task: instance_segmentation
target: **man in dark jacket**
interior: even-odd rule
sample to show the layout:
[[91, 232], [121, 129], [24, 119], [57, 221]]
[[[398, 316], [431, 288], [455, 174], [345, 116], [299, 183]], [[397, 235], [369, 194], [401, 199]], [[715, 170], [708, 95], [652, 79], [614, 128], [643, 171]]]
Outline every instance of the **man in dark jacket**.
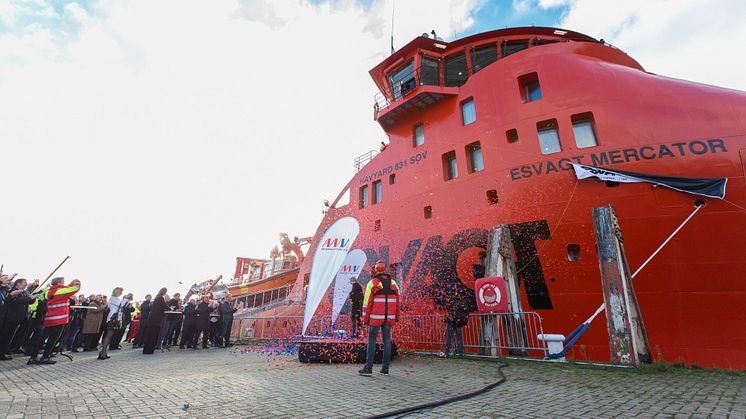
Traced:
[[350, 312], [352, 327], [352, 338], [356, 338], [359, 337], [359, 332], [361, 328], [361, 318], [364, 294], [361, 286], [357, 281], [357, 277], [351, 277], [350, 281], [352, 288], [349, 294], [349, 297], [351, 301], [351, 312]]
[[[164, 329], [162, 332], [162, 345], [168, 347], [171, 343], [173, 334], [173, 330], [180, 316], [179, 314], [173, 313], [167, 313], [165, 318]], [[178, 293], [172, 298], [167, 301], [168, 311], [174, 312], [175, 311], [179, 311], [181, 308], [181, 304]]]
[[232, 307], [227, 297], [224, 297], [220, 305], [219, 309], [222, 319], [222, 330], [223, 344], [226, 348], [230, 346], [230, 337], [232, 326], [234, 313], [239, 309]]
[[10, 351], [10, 344], [21, 323], [25, 321], [28, 315], [28, 305], [38, 297], [27, 292], [28, 281], [23, 278], [16, 280], [7, 295], [5, 303], [6, 307], [5, 320], [0, 331], [0, 360], [10, 360], [13, 358], [8, 354]]
[[449, 301], [445, 318], [446, 328], [446, 337], [444, 350], [438, 355], [442, 357], [449, 357], [451, 348], [452, 337], [455, 333], [456, 339], [456, 356], [460, 357], [464, 355], [462, 332], [462, 328], [468, 324], [470, 310], [469, 303], [464, 295], [456, 295]]
[[[31, 322], [31, 318], [29, 314], [30, 308], [27, 308], [25, 319], [21, 321], [19, 326], [14, 335], [9, 348], [10, 353], [20, 354], [24, 354], [25, 350], [21, 349], [27, 342], [32, 331]], [[34, 293], [39, 284], [39, 280], [37, 278], [35, 281], [27, 286], [26, 291], [29, 295], [34, 295], [34, 300], [35, 302], [41, 292]]]
[[133, 342], [133, 348], [143, 347], [144, 338], [147, 332], [149, 315], [152, 307], [151, 301], [152, 297], [149, 293], [145, 298], [140, 307], [141, 312], [140, 327]]
[[180, 349], [185, 349], [185, 343], [187, 348], [193, 348], [193, 340], [196, 328], [197, 314], [195, 299], [190, 299], [188, 303], [184, 308], [183, 313], [183, 330], [181, 334], [181, 340], [179, 346]]
[[204, 296], [197, 307], [198, 318], [197, 316], [196, 332], [193, 339], [192, 344], [193, 349], [198, 349], [198, 343], [200, 334], [202, 334], [202, 349], [207, 349], [208, 348], [207, 344], [209, 335], [209, 327], [211, 310], [209, 306], [209, 296]]

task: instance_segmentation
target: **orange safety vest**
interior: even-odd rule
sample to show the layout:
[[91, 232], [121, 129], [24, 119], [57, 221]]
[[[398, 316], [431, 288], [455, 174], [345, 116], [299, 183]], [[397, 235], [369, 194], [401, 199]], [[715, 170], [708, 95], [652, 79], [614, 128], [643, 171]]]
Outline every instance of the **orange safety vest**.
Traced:
[[[384, 273], [375, 275], [371, 281], [367, 283], [363, 304], [362, 321], [371, 326], [394, 325], [398, 320], [400, 315], [399, 306], [399, 300], [400, 296], [398, 286], [395, 281], [391, 280], [390, 275]], [[385, 291], [381, 279], [389, 279], [391, 284], [390, 289]]]
[[48, 299], [46, 316], [44, 322], [44, 327], [50, 327], [68, 323], [69, 319], [69, 297], [78, 292], [80, 288], [80, 281], [74, 280], [69, 285], [59, 284], [54, 285], [48, 290], [47, 295]]

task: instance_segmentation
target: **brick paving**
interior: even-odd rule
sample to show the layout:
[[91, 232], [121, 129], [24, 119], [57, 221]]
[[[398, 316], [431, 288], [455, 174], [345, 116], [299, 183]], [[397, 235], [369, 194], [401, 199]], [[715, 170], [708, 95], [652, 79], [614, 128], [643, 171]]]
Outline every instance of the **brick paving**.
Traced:
[[[0, 416], [11, 418], [32, 417], [336, 417], [364, 417], [462, 394], [497, 380], [497, 363], [488, 361], [441, 359], [407, 355], [393, 362], [390, 376], [359, 377], [357, 365], [307, 365], [298, 362], [295, 356], [269, 356], [252, 352], [218, 349], [195, 351], [181, 349], [144, 357], [140, 351], [126, 350], [111, 352], [112, 359], [98, 362], [95, 353], [77, 353], [74, 362], [63, 359], [51, 366], [26, 366], [24, 357], [0, 363]], [[746, 418], [746, 374], [717, 371], [648, 368], [639, 370], [552, 364], [511, 360], [503, 371], [508, 380], [503, 385], [474, 398], [411, 414], [407, 417], [723, 417]]]

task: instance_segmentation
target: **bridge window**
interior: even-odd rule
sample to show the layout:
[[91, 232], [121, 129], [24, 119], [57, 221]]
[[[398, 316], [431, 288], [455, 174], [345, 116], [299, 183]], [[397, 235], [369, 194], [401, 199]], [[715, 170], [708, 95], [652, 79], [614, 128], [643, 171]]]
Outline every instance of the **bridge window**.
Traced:
[[521, 40], [509, 41], [505, 40], [502, 45], [502, 57], [506, 57], [510, 55], [520, 51], [528, 48], [528, 40]]
[[536, 101], [542, 99], [542, 92], [537, 73], [532, 73], [519, 77], [518, 81], [521, 89], [522, 100], [526, 103]]
[[360, 208], [365, 208], [369, 206], [369, 194], [368, 185], [365, 185], [360, 188]]
[[477, 47], [471, 49], [471, 54], [472, 72], [475, 73], [490, 64], [497, 60], [497, 47], [494, 43], [490, 45]]
[[491, 205], [495, 205], [499, 203], [499, 199], [497, 193], [497, 191], [493, 189], [494, 190], [489, 190], [486, 192], [486, 196], [489, 204]]
[[461, 103], [462, 119], [464, 125], [468, 125], [476, 121], [476, 115], [475, 106], [473, 98], [470, 98]]
[[587, 113], [574, 115], [571, 117], [576, 145], [579, 148], [585, 148], [597, 146], [597, 141], [595, 133], [595, 126], [592, 113]]
[[549, 154], [556, 153], [561, 151], [561, 148], [556, 119], [544, 121], [537, 123], [538, 135], [542, 154]]
[[468, 160], [469, 166], [468, 168], [470, 173], [479, 172], [484, 170], [484, 165], [482, 151], [481, 146], [479, 142], [475, 142], [466, 146], [466, 151], [469, 158]]
[[446, 86], [461, 86], [468, 80], [468, 71], [467, 67], [466, 56], [464, 52], [445, 58], [445, 69], [444, 67], [445, 83]]
[[458, 178], [458, 169], [457, 165], [456, 154], [454, 150], [443, 155], [443, 166], [444, 170], [445, 180], [452, 180]]
[[424, 130], [424, 124], [420, 123], [416, 125], [414, 129], [413, 142], [414, 147], [417, 147], [423, 145], [425, 141]]
[[391, 89], [394, 95], [394, 99], [399, 99], [406, 91], [415, 87], [414, 76], [414, 65], [413, 60], [410, 60], [408, 64], [405, 65], [389, 75], [389, 80]]
[[396, 176], [395, 174], [391, 174], [389, 177], [389, 184], [392, 185], [396, 183]]
[[382, 183], [380, 180], [376, 180], [378, 181], [373, 182], [373, 204], [377, 204], [381, 202], [382, 196]]
[[519, 138], [518, 134], [517, 129], [511, 129], [507, 131], [506, 132], [507, 143], [513, 143], [518, 142]]
[[440, 85], [439, 64], [438, 60], [426, 57], [423, 57], [420, 70], [420, 85], [432, 85], [436, 86]]
[[427, 219], [432, 218], [432, 207], [430, 206], [426, 206], [423, 211], [424, 213], [424, 218]]

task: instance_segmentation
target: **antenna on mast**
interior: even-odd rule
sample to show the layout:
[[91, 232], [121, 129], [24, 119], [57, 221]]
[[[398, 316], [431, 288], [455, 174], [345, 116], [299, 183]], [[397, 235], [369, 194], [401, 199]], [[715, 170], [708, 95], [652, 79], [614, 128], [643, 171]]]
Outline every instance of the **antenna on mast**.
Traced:
[[391, 55], [395, 54], [394, 43], [394, 22], [395, 4], [395, 0], [393, 0], [392, 3], [392, 8], [391, 29], [391, 34], [390, 41]]

